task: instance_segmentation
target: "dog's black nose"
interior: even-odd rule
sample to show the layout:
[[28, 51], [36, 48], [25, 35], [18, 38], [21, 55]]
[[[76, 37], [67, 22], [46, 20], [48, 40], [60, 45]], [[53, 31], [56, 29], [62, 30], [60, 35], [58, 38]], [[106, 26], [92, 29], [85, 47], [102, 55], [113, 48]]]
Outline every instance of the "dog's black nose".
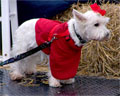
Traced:
[[107, 32], [106, 37], [109, 37], [110, 34], [108, 33]]

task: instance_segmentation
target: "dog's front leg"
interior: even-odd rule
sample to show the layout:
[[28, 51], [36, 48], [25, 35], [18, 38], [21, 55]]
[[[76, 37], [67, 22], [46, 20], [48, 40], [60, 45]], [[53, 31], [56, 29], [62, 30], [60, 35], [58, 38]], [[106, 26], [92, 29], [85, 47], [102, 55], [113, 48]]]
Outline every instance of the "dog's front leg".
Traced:
[[58, 80], [52, 76], [50, 76], [49, 79], [49, 86], [54, 87], [61, 87], [60, 80]]
[[49, 85], [49, 86], [54, 87], [61, 87], [60, 80], [57, 79], [52, 76], [51, 71], [49, 71], [48, 75], [49, 79], [48, 77]]

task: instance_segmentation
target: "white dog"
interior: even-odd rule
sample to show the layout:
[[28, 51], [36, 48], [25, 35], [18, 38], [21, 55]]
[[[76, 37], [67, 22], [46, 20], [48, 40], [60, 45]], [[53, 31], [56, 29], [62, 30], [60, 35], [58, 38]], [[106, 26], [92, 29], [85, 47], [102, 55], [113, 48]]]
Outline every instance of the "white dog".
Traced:
[[[57, 39], [54, 40], [50, 47], [51, 48], [46, 48], [45, 50], [38, 52], [24, 59], [14, 63], [13, 65], [12, 63], [11, 70], [12, 71], [10, 74], [12, 80], [15, 80], [20, 79], [26, 75], [24, 74], [31, 74], [36, 72], [35, 68], [37, 63], [38, 65], [41, 61], [40, 57], [42, 57], [43, 53], [46, 53], [47, 54], [51, 64], [50, 65], [49, 70], [50, 68], [49, 77], [49, 85], [53, 87], [60, 87], [61, 85], [60, 83], [70, 84], [75, 82], [74, 77], [76, 73], [78, 65], [80, 58], [81, 46], [90, 41], [93, 40], [101, 41], [108, 38], [110, 34], [110, 31], [106, 28], [106, 24], [109, 22], [109, 18], [104, 16], [103, 16], [97, 12], [92, 11], [88, 11], [85, 13], [84, 14], [77, 11], [78, 10], [73, 10], [73, 18], [68, 21], [69, 22], [63, 23], [62, 23], [55, 21], [60, 26], [64, 27], [66, 28], [59, 28], [58, 26], [51, 29], [52, 31], [51, 33], [46, 36], [43, 36], [43, 38], [48, 38], [48, 36], [50, 40], [53, 36], [56, 36]], [[39, 36], [36, 36], [36, 34], [40, 34], [35, 32], [36, 30], [41, 31], [43, 31], [40, 27], [36, 27], [36, 23], [40, 23], [41, 24], [40, 22], [37, 22], [41, 19], [34, 19], [27, 21], [20, 26], [16, 31], [14, 35], [14, 39], [15, 39], [13, 46], [12, 52], [12, 56], [14, 56], [25, 52], [36, 47], [42, 43], [38, 40], [37, 42], [36, 38], [39, 39]], [[49, 23], [54, 21], [48, 20], [47, 23], [44, 24], [44, 20], [47, 20], [42, 18], [42, 27], [44, 27], [43, 29], [49, 31], [46, 27], [53, 26]], [[55, 29], [56, 30], [58, 30], [58, 34], [54, 34]], [[63, 34], [61, 34], [61, 30], [62, 32], [64, 29], [65, 33]], [[61, 67], [63, 66], [59, 64], [68, 64]], [[71, 52], [65, 51], [67, 50], [71, 50]], [[67, 45], [70, 46], [64, 49]], [[68, 62], [69, 63], [71, 64], [69, 66]], [[59, 40], [59, 44], [57, 43]], [[61, 57], [64, 56], [66, 57]], [[60, 36], [59, 35], [60, 32]]]

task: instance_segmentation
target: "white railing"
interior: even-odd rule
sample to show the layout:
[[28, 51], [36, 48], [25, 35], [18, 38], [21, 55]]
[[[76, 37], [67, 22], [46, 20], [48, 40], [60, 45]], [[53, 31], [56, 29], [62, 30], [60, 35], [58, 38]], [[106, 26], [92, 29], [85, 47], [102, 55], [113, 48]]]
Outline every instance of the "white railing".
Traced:
[[11, 23], [11, 28], [13, 43], [14, 41], [14, 35], [13, 37], [15, 30], [16, 30], [18, 26], [17, 11], [17, 4], [16, 0], [1, 0], [1, 14], [0, 21], [2, 25], [2, 55], [0, 57], [0, 61], [3, 60], [5, 60], [9, 58], [10, 56], [11, 45], [10, 42], [10, 25]]

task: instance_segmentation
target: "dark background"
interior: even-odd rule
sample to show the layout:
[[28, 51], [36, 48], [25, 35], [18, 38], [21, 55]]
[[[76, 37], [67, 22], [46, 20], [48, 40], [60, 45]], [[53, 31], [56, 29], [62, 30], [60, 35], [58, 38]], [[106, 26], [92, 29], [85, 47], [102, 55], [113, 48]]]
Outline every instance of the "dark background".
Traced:
[[[70, 7], [71, 4], [76, 3], [77, 3], [78, 0], [21, 0], [17, 0], [18, 14], [18, 19], [19, 25], [23, 23], [24, 21], [34, 18], [49, 18], [49, 19], [56, 15], [57, 14], [64, 11], [65, 10]], [[2, 49], [1, 38], [2, 38], [1, 35], [1, 24], [0, 27], [0, 50]], [[106, 2], [108, 1], [117, 3], [120, 2], [119, 0], [106, 0]], [[79, 0], [81, 3], [85, 3], [89, 1], [87, 0]], [[88, 0], [91, 1], [94, 3], [96, 1], [94, 0]], [[0, 11], [0, 17], [1, 15], [1, 9]], [[0, 10], [1, 8], [1, 3], [0, 5]]]

